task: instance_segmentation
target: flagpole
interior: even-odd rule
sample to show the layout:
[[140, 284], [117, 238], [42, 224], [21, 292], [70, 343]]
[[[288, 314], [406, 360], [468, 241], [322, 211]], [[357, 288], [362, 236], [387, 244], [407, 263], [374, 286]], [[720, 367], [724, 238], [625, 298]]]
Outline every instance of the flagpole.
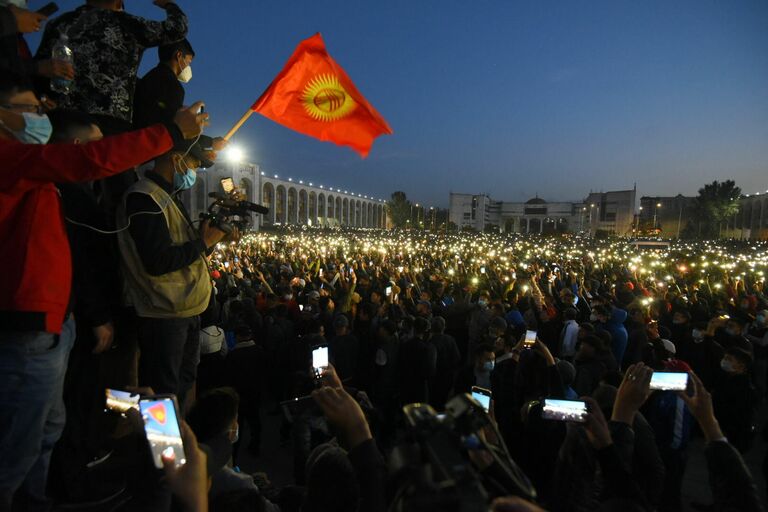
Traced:
[[235, 134], [239, 129], [254, 112], [250, 107], [243, 115], [227, 133], [222, 137], [226, 140], [229, 140], [231, 136]]

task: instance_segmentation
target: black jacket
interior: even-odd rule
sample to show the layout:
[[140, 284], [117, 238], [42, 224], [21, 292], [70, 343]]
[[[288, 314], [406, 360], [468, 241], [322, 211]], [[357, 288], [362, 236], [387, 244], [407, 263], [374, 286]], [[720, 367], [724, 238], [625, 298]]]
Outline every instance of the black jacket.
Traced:
[[765, 510], [763, 506], [753, 479], [743, 460], [736, 449], [727, 442], [721, 441], [709, 442], [705, 449], [705, 455], [709, 472], [709, 480], [713, 498], [713, 510], [722, 511], [738, 511], [745, 512]]

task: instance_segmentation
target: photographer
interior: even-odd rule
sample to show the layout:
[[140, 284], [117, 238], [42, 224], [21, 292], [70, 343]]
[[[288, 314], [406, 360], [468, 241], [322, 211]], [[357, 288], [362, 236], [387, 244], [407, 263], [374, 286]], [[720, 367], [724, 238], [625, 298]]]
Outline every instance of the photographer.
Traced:
[[199, 334], [200, 326], [199, 315], [206, 310], [213, 290], [204, 254], [224, 238], [225, 232], [204, 221], [199, 231], [195, 229], [184, 206], [176, 194], [193, 186], [196, 176], [195, 169], [202, 165], [206, 156], [196, 145], [182, 144], [155, 160], [154, 169], [128, 190], [118, 213], [119, 225], [127, 225], [130, 218], [130, 230], [121, 232], [118, 237], [127, 287], [128, 302], [136, 309], [138, 337], [141, 354], [139, 365], [139, 382], [161, 393], [176, 393], [182, 405], [195, 380], [200, 354]]

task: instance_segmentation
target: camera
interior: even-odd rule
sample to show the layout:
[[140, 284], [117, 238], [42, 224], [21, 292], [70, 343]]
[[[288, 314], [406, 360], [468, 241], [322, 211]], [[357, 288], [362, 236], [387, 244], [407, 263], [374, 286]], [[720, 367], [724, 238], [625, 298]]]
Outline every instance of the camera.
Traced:
[[[527, 477], [511, 458], [502, 440], [500, 447], [491, 446], [479, 432], [490, 427], [498, 432], [482, 404], [468, 394], [461, 394], [448, 401], [444, 414], [437, 414], [430, 405], [418, 403], [410, 404], [403, 407], [406, 429], [406, 439], [393, 449], [389, 462], [392, 484], [395, 494], [391, 510], [402, 511], [439, 511], [450, 510], [472, 512], [486, 512], [493, 497], [515, 494], [530, 500], [536, 498], [536, 492]], [[488, 478], [476, 468], [470, 456], [470, 451], [487, 450], [495, 460]]]
[[235, 227], [241, 230], [245, 229], [249, 226], [251, 212], [262, 214], [268, 213], [269, 209], [261, 205], [243, 200], [236, 200], [227, 195], [211, 192], [208, 196], [216, 200], [209, 206], [207, 212], [200, 213], [200, 221], [208, 220], [211, 226], [215, 227], [229, 235], [233, 231]]

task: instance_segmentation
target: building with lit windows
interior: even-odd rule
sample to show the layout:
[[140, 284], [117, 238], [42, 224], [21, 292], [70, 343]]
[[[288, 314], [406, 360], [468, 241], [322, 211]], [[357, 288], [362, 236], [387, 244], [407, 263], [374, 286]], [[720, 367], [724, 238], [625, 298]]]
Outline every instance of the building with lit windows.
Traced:
[[514, 202], [496, 201], [486, 194], [450, 193], [449, 220], [460, 229], [469, 228], [481, 231], [491, 228], [504, 232], [549, 234], [571, 232], [582, 232], [595, 233], [599, 231], [622, 235], [629, 233], [633, 227], [636, 190], [632, 190], [591, 193], [581, 202], [549, 202], [537, 196], [525, 202]]
[[257, 230], [262, 227], [284, 225], [305, 225], [330, 227], [386, 228], [385, 200], [379, 198], [290, 177], [285, 177], [267, 173], [254, 164], [240, 163], [216, 163], [213, 167], [198, 172], [198, 178], [194, 187], [182, 193], [182, 200], [195, 220], [213, 201], [208, 195], [213, 192], [224, 194], [222, 179], [232, 178], [234, 184], [247, 200], [267, 207], [270, 211], [265, 215], [253, 214], [251, 224], [253, 229]]

